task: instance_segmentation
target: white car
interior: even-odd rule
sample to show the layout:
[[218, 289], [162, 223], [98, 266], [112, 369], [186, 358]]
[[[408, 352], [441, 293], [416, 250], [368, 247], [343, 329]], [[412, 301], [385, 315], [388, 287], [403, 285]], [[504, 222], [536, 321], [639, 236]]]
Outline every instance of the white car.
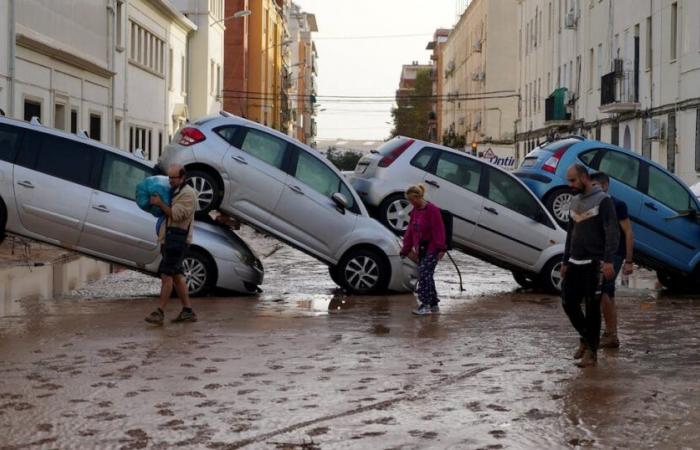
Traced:
[[[134, 201], [136, 184], [156, 172], [151, 164], [130, 154], [92, 140], [34, 124], [0, 117], [0, 233], [9, 232], [59, 246], [100, 259], [152, 274], [156, 273], [161, 257], [155, 229], [156, 218], [140, 209]], [[216, 287], [247, 294], [257, 293], [264, 277], [262, 264], [249, 247], [232, 231], [210, 222], [195, 221], [193, 240], [183, 263], [189, 291], [193, 295], [204, 295]]]
[[283, 134], [262, 125], [225, 113], [215, 116], [202, 118], [178, 131], [159, 162], [161, 169], [175, 163], [186, 166], [190, 184], [198, 191], [199, 211], [203, 215], [216, 208], [237, 217], [327, 264], [332, 278], [339, 285], [357, 293], [412, 290], [415, 283], [415, 264], [400, 257], [400, 240], [370, 216], [357, 195], [338, 170], [317, 151]]
[[395, 233], [402, 234], [408, 225], [410, 205], [403, 195], [408, 186], [421, 183], [426, 186], [428, 199], [441, 208], [450, 211], [453, 217], [453, 245], [465, 252], [498, 266], [511, 270], [517, 282], [526, 287], [538, 284], [548, 291], [561, 291], [560, 271], [566, 235], [540, 201], [518, 178], [495, 166], [466, 154], [446, 147], [415, 139], [396, 137], [358, 162], [351, 183], [362, 199], [375, 213], [378, 219]]

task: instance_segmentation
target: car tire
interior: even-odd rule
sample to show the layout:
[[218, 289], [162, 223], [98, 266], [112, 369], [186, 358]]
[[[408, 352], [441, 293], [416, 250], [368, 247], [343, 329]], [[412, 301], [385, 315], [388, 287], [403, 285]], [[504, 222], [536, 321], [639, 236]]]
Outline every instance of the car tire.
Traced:
[[552, 215], [560, 226], [565, 228], [568, 226], [569, 216], [569, 207], [571, 200], [573, 197], [573, 191], [568, 188], [561, 188], [555, 190], [548, 194], [545, 201], [545, 205], [547, 209]]
[[196, 215], [198, 218], [206, 216], [212, 211], [217, 209], [221, 203], [223, 195], [222, 188], [216, 177], [207, 172], [199, 170], [187, 171], [187, 184], [191, 186], [197, 193], [197, 204]]
[[537, 287], [539, 281], [535, 275], [529, 273], [516, 271], [512, 271], [513, 277], [518, 284], [520, 286], [525, 289], [533, 289]]
[[561, 294], [563, 280], [561, 274], [561, 269], [563, 261], [562, 254], [549, 260], [540, 273], [540, 276], [538, 282], [539, 286], [545, 291], [552, 294]]
[[328, 268], [330, 277], [335, 284], [341, 288], [345, 288], [346, 286], [344, 284], [339, 272], [338, 266], [329, 266]]
[[356, 249], [349, 252], [343, 257], [337, 268], [340, 284], [352, 293], [362, 295], [367, 294], [384, 292], [387, 288], [390, 278], [390, 266], [379, 252], [366, 249]]
[[657, 278], [660, 284], [669, 291], [673, 293], [685, 293], [693, 290], [694, 284], [692, 280], [689, 277], [660, 270], [657, 273]]
[[377, 212], [379, 221], [386, 227], [394, 233], [400, 236], [404, 234], [409, 221], [410, 204], [403, 194], [393, 194], [382, 201]]
[[183, 268], [186, 279], [189, 295], [195, 297], [205, 296], [209, 294], [215, 285], [217, 276], [216, 265], [210, 256], [205, 252], [199, 249], [191, 249], [188, 250], [183, 262]]

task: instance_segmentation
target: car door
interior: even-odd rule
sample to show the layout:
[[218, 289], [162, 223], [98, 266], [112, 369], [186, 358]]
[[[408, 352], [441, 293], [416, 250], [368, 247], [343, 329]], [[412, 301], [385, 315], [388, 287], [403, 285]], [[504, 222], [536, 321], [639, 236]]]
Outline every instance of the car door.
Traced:
[[626, 203], [628, 209], [628, 213], [633, 224], [633, 230], [636, 234], [640, 217], [642, 201], [642, 197], [639, 193], [641, 177], [642, 160], [632, 155], [620, 151], [612, 150], [604, 150], [596, 159], [595, 163], [597, 170], [606, 174], [610, 177], [610, 183], [608, 193], [617, 199]]
[[638, 229], [635, 244], [644, 252], [661, 261], [671, 264], [675, 268], [688, 272], [693, 269], [689, 265], [700, 247], [700, 227], [697, 221], [690, 217], [683, 217], [675, 218], [679, 213], [690, 210], [698, 211], [697, 204], [688, 190], [680, 183], [668, 174], [656, 167], [645, 163], [644, 171], [647, 182], [642, 197], [642, 205]]
[[94, 158], [96, 153], [94, 148], [90, 145], [61, 137], [27, 130], [14, 170], [14, 185], [18, 214], [23, 227], [33, 237], [48, 240], [63, 246], [73, 246], [77, 244], [87, 211], [91, 195], [90, 180]]
[[144, 164], [114, 153], [101, 150], [102, 156], [96, 188], [92, 190], [86, 219], [79, 241], [80, 248], [111, 260], [118, 260], [130, 265], [143, 266], [154, 261], [158, 256], [159, 250], [155, 226], [156, 218], [138, 207], [135, 201], [136, 185], [154, 173], [153, 169]]
[[473, 240], [485, 248], [489, 253], [503, 260], [524, 268], [533, 268], [543, 251], [552, 244], [551, 240], [555, 228], [546, 214], [541, 204], [529, 190], [510, 174], [487, 165], [483, 209]]
[[473, 246], [471, 240], [482, 211], [483, 197], [478, 194], [484, 164], [464, 156], [449, 152], [441, 151], [437, 158], [432, 164], [424, 178], [428, 201], [433, 202], [442, 209], [449, 210], [453, 216], [453, 243], [458, 246]]
[[[270, 220], [270, 226], [281, 231], [293, 243], [327, 261], [336, 263], [339, 249], [344, 244], [356, 225], [359, 208], [349, 188], [339, 175], [317, 156], [300, 147], [292, 146], [293, 155], [289, 178], [277, 207]], [[340, 210], [331, 197], [336, 193], [342, 193], [349, 203], [345, 210]]]
[[[23, 128], [4, 124], [0, 124], [0, 202], [4, 202], [6, 208], [7, 218], [7, 224], [0, 222], [0, 227], [7, 225], [13, 228], [17, 226], [16, 216], [13, 212], [15, 208], [13, 180], [13, 169], [16, 156], [24, 132]], [[10, 229], [8, 231], [21, 232], [21, 229]]]
[[[232, 143], [224, 157], [223, 164], [230, 180], [230, 188], [226, 199], [221, 206], [223, 210], [231, 209], [231, 213], [257, 224], [263, 225], [267, 223], [279, 200], [287, 179], [287, 174], [283, 169], [287, 152], [288, 141], [258, 129], [239, 127], [229, 142]], [[219, 134], [223, 133], [223, 129], [216, 129]]]

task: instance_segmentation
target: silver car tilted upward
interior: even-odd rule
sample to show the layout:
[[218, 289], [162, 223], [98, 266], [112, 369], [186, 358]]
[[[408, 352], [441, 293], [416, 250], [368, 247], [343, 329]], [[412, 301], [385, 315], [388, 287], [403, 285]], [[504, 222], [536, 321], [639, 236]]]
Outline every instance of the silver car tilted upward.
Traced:
[[[0, 117], [0, 231], [7, 231], [73, 250], [94, 257], [152, 274], [156, 272], [161, 258], [155, 228], [156, 218], [138, 207], [134, 200], [136, 185], [145, 178], [154, 174], [156, 169], [142, 159], [92, 140], [45, 127]], [[193, 233], [193, 241], [183, 263], [191, 295], [202, 295], [217, 287], [248, 294], [257, 292], [263, 278], [262, 265], [250, 248], [233, 232], [216, 224], [195, 221]]]
[[408, 185], [423, 183], [427, 190], [427, 198], [443, 209], [449, 210], [453, 216], [453, 245], [465, 252], [512, 271], [517, 282], [527, 287], [538, 284], [550, 291], [558, 291], [561, 287], [560, 269], [566, 235], [553, 219], [536, 196], [516, 177], [495, 166], [466, 154], [443, 146], [404, 137], [396, 137], [359, 161], [353, 174], [348, 177], [364, 202], [374, 210], [377, 218], [395, 233], [400, 234], [406, 229], [411, 208], [403, 193]]
[[357, 293], [411, 290], [415, 281], [415, 263], [399, 258], [400, 244], [397, 238], [369, 215], [357, 195], [338, 170], [317, 151], [283, 134], [264, 126], [226, 113], [203, 118], [178, 131], [166, 149], [159, 164], [163, 167], [176, 163], [184, 165], [188, 172], [189, 182], [198, 192], [200, 214], [218, 209], [235, 216], [293, 246], [327, 264], [332, 278], [337, 284]]

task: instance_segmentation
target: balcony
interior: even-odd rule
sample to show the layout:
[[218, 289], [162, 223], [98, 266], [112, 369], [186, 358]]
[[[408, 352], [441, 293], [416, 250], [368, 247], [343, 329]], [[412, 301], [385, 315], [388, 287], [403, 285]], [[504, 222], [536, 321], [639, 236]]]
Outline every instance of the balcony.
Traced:
[[613, 71], [601, 77], [601, 105], [599, 109], [602, 113], [616, 114], [620, 113], [633, 112], [639, 110], [640, 106], [635, 88], [634, 72]]
[[550, 96], [545, 99], [545, 124], [548, 126], [554, 126], [569, 125], [571, 122], [571, 113], [567, 112], [567, 104], [568, 90], [565, 88], [557, 88]]

